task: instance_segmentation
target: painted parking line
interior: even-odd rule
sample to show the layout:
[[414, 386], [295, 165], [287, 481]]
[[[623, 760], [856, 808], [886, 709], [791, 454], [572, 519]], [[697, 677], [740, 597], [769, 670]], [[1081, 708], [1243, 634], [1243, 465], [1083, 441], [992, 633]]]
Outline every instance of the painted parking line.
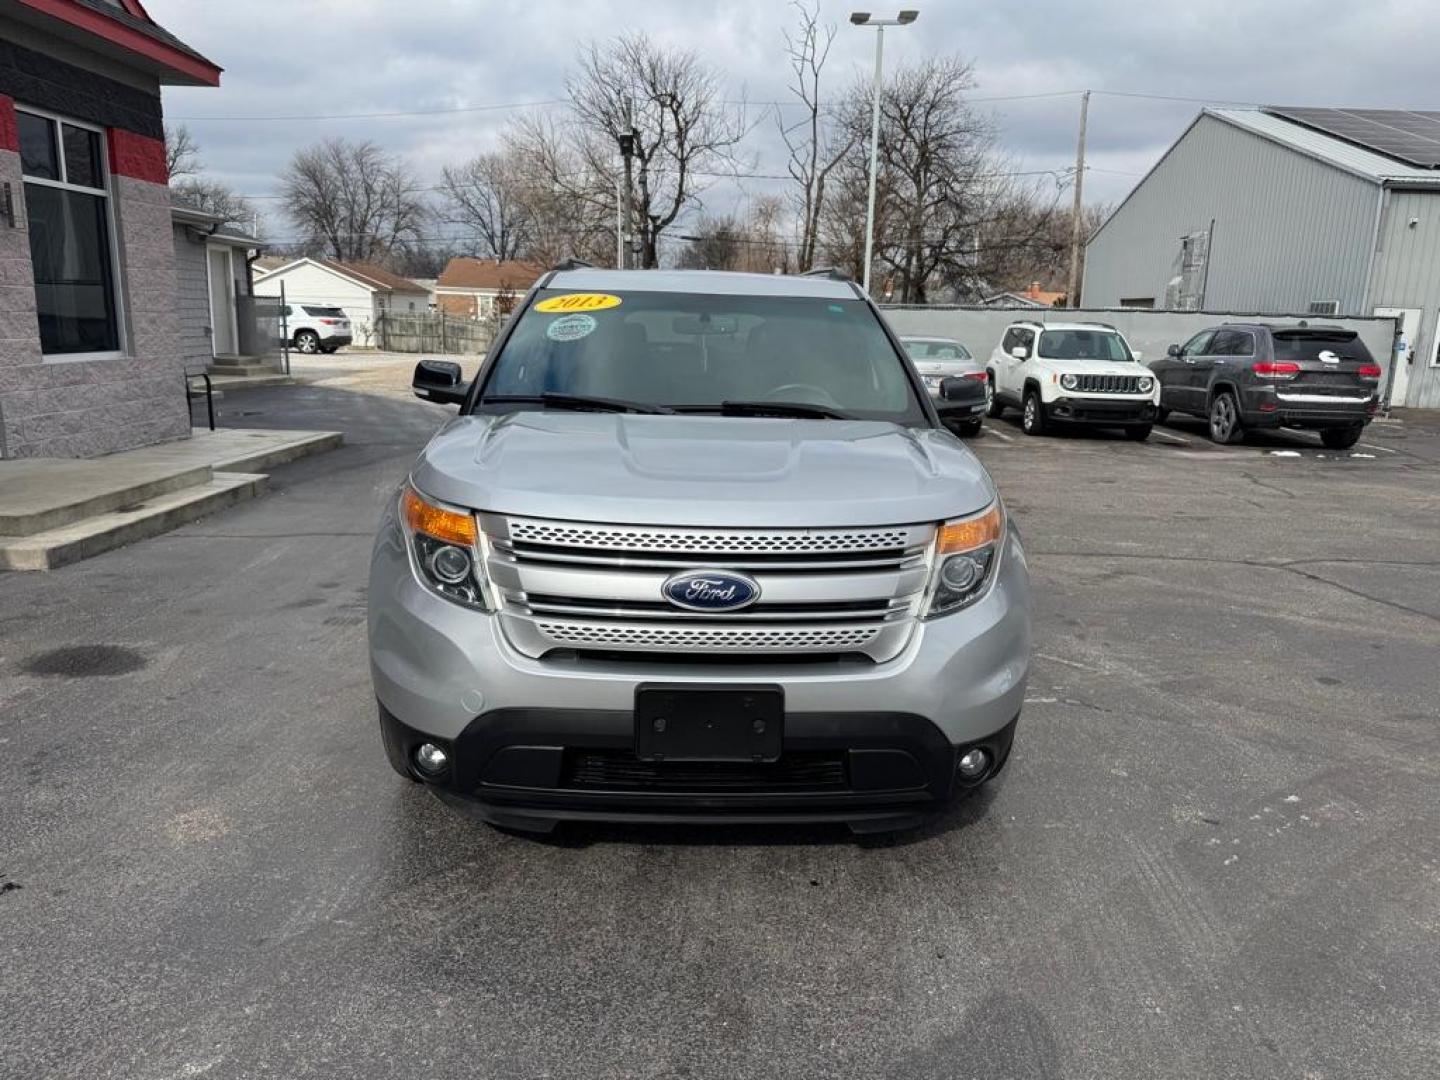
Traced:
[[987, 433], [1007, 442], [1013, 441], [1013, 436], [1004, 433], [988, 425], [984, 425], [983, 430]]
[[1359, 446], [1392, 454], [1396, 454], [1400, 453], [1398, 450], [1374, 444], [1358, 443]]
[[1152, 437], [1160, 438], [1172, 443], [1180, 445], [1191, 445], [1191, 440], [1166, 432], [1156, 430], [1152, 430]]

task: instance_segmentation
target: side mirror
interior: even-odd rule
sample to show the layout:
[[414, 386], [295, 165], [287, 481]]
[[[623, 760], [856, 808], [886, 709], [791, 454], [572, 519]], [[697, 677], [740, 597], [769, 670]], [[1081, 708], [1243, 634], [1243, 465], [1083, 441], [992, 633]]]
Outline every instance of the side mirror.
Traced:
[[1181, 353], [1180, 345], [1171, 343], [1167, 349], [1167, 357], [1178, 358]]
[[936, 404], [936, 409], [945, 419], [969, 418], [972, 414], [985, 409], [985, 379], [960, 379], [954, 375], [940, 381], [940, 400]]
[[463, 403], [469, 391], [469, 384], [463, 380], [463, 373], [459, 364], [450, 361], [434, 360], [421, 360], [415, 367], [412, 379], [412, 388], [416, 397], [439, 404], [458, 405]]
[[1016, 345], [1010, 351], [1012, 357], [1022, 361], [1028, 359], [1028, 350], [1023, 346]]

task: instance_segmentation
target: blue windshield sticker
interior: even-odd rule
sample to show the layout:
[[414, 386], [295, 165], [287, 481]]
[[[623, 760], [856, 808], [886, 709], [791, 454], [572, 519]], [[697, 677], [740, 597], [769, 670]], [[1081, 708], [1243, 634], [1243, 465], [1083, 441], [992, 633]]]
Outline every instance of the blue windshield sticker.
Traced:
[[550, 323], [546, 330], [546, 335], [550, 340], [558, 342], [570, 342], [585, 338], [595, 330], [597, 325], [596, 319], [590, 315], [577, 313], [561, 316]]

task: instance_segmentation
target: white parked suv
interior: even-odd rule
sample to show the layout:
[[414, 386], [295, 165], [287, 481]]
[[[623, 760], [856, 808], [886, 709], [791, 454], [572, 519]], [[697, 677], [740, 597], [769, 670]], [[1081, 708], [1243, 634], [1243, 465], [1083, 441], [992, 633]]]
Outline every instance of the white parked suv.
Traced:
[[991, 393], [989, 415], [998, 418], [1008, 406], [1022, 410], [1022, 430], [1029, 435], [1041, 435], [1058, 422], [1122, 428], [1130, 439], [1146, 440], [1157, 415], [1160, 387], [1118, 330], [1106, 324], [1017, 321], [1008, 327], [999, 345], [993, 350], [987, 368]]
[[285, 307], [285, 325], [292, 347], [303, 354], [334, 353], [338, 348], [353, 343], [351, 323], [344, 310], [338, 307], [308, 304], [290, 304]]

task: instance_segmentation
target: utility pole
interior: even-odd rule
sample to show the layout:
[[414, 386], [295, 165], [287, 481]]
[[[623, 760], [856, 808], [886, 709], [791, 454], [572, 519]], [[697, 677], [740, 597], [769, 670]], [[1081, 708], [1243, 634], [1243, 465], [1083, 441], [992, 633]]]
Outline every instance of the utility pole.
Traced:
[[1079, 290], [1081, 246], [1082, 240], [1082, 196], [1085, 165], [1086, 135], [1090, 90], [1084, 90], [1082, 97], [1074, 187], [1070, 265], [1067, 295], [1068, 307], [1077, 308], [1080, 302]]
[[870, 294], [871, 268], [873, 249], [878, 157], [878, 136], [881, 106], [883, 54], [883, 35], [885, 26], [904, 26], [914, 22], [918, 16], [918, 11], [912, 9], [901, 11], [895, 18], [878, 18], [867, 12], [851, 13], [850, 22], [857, 26], [873, 26], [876, 30], [876, 47], [873, 85], [872, 115], [865, 244], [862, 288], [866, 296]]
[[619, 145], [623, 160], [623, 189], [621, 203], [621, 213], [623, 217], [623, 250], [620, 265], [621, 270], [632, 268], [634, 247], [633, 238], [634, 223], [632, 186], [633, 178], [633, 159], [638, 133], [634, 128], [630, 105], [627, 100], [625, 118], [627, 131], [619, 136]]

